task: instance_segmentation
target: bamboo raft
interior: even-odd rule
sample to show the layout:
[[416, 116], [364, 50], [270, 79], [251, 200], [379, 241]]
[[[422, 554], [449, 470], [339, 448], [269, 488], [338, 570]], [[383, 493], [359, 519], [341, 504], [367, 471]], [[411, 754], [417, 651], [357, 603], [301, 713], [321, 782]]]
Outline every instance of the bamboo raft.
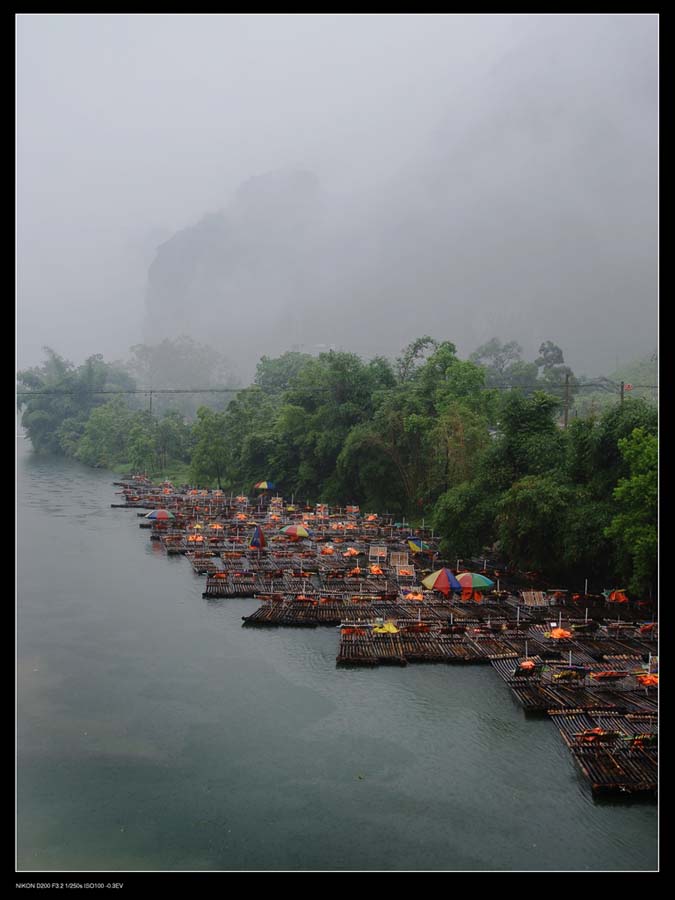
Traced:
[[267, 601], [251, 615], [242, 617], [244, 625], [295, 626], [319, 625], [338, 626], [347, 616], [350, 620], [370, 622], [374, 616], [398, 613], [405, 615], [405, 609], [385, 604], [373, 604], [367, 599], [367, 609], [358, 601], [329, 598], [314, 593], [309, 601], [299, 601], [294, 597], [283, 596], [283, 599]]
[[[139, 522], [168, 553], [185, 553], [196, 573], [207, 576], [203, 599], [255, 597], [261, 605], [252, 614], [242, 617], [243, 626], [340, 627], [337, 666], [407, 665], [411, 663], [490, 664], [508, 687], [514, 700], [527, 712], [552, 716], [595, 793], [655, 793], [657, 759], [653, 735], [658, 705], [656, 686], [640, 687], [635, 676], [658, 651], [656, 628], [620, 618], [633, 612], [622, 607], [616, 620], [607, 618], [611, 610], [602, 597], [550, 590], [532, 591], [494, 571], [508, 591], [490, 591], [467, 602], [420, 587], [431, 559], [408, 554], [407, 527], [396, 528], [387, 520], [365, 522], [352, 510], [316, 515], [311, 507], [283, 510], [281, 501], [252, 503], [206, 491], [162, 489], [140, 480], [124, 483], [124, 502], [113, 506], [136, 509], [140, 519], [148, 509], [168, 508], [176, 517], [169, 523]], [[279, 534], [268, 536], [269, 546], [261, 551], [248, 546], [252, 527], [257, 524], [271, 530], [290, 523], [304, 524], [313, 534], [307, 543], [289, 543]], [[595, 728], [622, 734], [611, 744], [587, 745], [578, 736]], [[536, 662], [535, 674], [524, 676], [515, 670], [525, 655]], [[464, 569], [487, 572], [487, 560], [464, 560]], [[374, 625], [394, 621], [397, 631], [377, 632]], [[572, 633], [561, 637], [550, 635], [556, 624]], [[576, 667], [584, 674], [571, 680], [564, 673]], [[434, 567], [449, 566], [436, 555]], [[334, 552], [320, 552], [329, 541]], [[644, 740], [635, 744], [637, 726]]]
[[[375, 665], [388, 662], [394, 657], [403, 665], [409, 662], [460, 663], [488, 662], [495, 653], [504, 653], [504, 645], [489, 638], [479, 637], [474, 639], [461, 635], [450, 634], [448, 630], [420, 630], [420, 623], [412, 621], [407, 625], [399, 621], [400, 631], [396, 634], [377, 634], [369, 626], [372, 622], [359, 627], [358, 623], [341, 628], [339, 651], [336, 659], [338, 666]], [[512, 656], [517, 657], [517, 651], [512, 650]]]
[[[324, 589], [312, 590], [307, 585], [303, 595], [310, 598], [310, 602], [297, 600], [297, 593], [284, 592], [283, 603], [272, 603], [270, 608], [268, 592], [263, 590], [256, 591], [255, 596], [262, 600], [265, 605], [250, 616], [243, 617], [244, 624], [294, 625], [298, 619], [292, 608], [297, 603], [305, 608], [302, 619], [304, 624], [314, 616], [318, 624], [338, 625], [345, 621], [373, 622], [377, 618], [415, 621], [423, 617], [440, 625], [447, 625], [451, 612], [451, 607], [444, 605], [425, 605], [420, 603], [399, 601], [396, 596], [357, 594], [350, 592], [334, 594]], [[480, 627], [480, 622], [475, 620], [466, 627]], [[519, 647], [513, 643], [513, 637], [508, 637], [509, 644], [519, 651]], [[327, 618], [325, 610], [330, 610], [334, 615]]]
[[[564, 669], [564, 666], [558, 667], [537, 656], [531, 658], [537, 664], [534, 674], [524, 675], [518, 671], [517, 664], [523, 660], [491, 658], [492, 665], [496, 672], [509, 687], [514, 698], [526, 711], [546, 713], [575, 708], [590, 710], [610, 709], [627, 713], [651, 713], [657, 710], [657, 702], [654, 690], [636, 687], [630, 674], [621, 680], [610, 685], [595, 683], [587, 676], [574, 685], [555, 681], [556, 670]], [[596, 672], [611, 671], [610, 664], [606, 663], [590, 667]]]
[[199, 575], [213, 575], [222, 571], [217, 561], [212, 559], [204, 558], [191, 558], [190, 561], [192, 567], [195, 573]]
[[260, 588], [260, 582], [257, 576], [251, 576], [243, 572], [239, 578], [235, 575], [227, 574], [223, 577], [218, 577], [218, 572], [213, 575], [207, 576], [207, 582], [205, 590], [202, 594], [202, 598], [253, 597]]
[[562, 712], [552, 712], [551, 716], [579, 768], [590, 784], [594, 794], [656, 794], [658, 782], [658, 723], [655, 715], [634, 714], [605, 711], [591, 714], [581, 708]]
[[[593, 659], [602, 660], [608, 657], [625, 655], [629, 654], [629, 650], [624, 643], [618, 641], [608, 636], [594, 635], [588, 638], [584, 637], [583, 642], [586, 651]], [[641, 659], [644, 654], [642, 651], [638, 655]]]

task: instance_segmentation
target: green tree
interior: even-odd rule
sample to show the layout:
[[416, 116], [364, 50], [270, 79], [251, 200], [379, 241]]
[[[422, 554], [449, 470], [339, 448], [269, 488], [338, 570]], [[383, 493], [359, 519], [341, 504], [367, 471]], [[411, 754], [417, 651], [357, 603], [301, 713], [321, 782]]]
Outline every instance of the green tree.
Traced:
[[379, 391], [373, 416], [351, 432], [338, 459], [338, 474], [353, 479], [358, 466], [366, 465], [371, 477], [377, 473], [387, 482], [376, 491], [371, 486], [365, 495], [374, 499], [375, 495], [386, 499], [386, 506], [391, 509], [400, 509], [408, 515], [426, 515], [439, 495], [453, 483], [470, 477], [475, 456], [488, 440], [483, 369], [474, 364], [457, 359], [455, 346], [451, 342], [434, 343], [433, 352], [423, 361], [419, 360], [419, 349], [430, 349], [425, 337], [411, 344], [402, 357], [409, 362], [416, 358], [417, 363], [396, 386]]
[[156, 422], [148, 412], [137, 411], [133, 415], [129, 427], [126, 449], [126, 460], [136, 473], [152, 474], [155, 469], [157, 457], [156, 452]]
[[619, 449], [629, 471], [627, 477], [621, 478], [614, 492], [615, 513], [604, 534], [616, 542], [622, 561], [622, 573], [629, 581], [629, 588], [639, 594], [656, 584], [658, 543], [657, 538], [658, 438], [643, 428], [636, 428], [630, 436], [619, 441]]
[[380, 438], [371, 423], [362, 423], [351, 428], [338, 457], [336, 464], [336, 476], [342, 486], [345, 495], [368, 510], [402, 514], [406, 512], [406, 499], [401, 489], [402, 474], [397, 467], [401, 463]]
[[176, 461], [184, 463], [190, 462], [192, 441], [191, 429], [186, 423], [182, 414], [177, 410], [167, 410], [161, 418], [156, 421], [155, 432], [155, 446], [158, 467], [164, 472], [171, 461]]
[[476, 479], [455, 485], [439, 497], [434, 507], [432, 520], [434, 529], [441, 537], [440, 550], [448, 558], [469, 558], [480, 554], [484, 548], [492, 546], [496, 539], [495, 513], [499, 495], [481, 480]]
[[288, 493], [336, 502], [352, 499], [344, 494], [344, 485], [336, 471], [337, 459], [352, 428], [372, 418], [382, 392], [394, 385], [395, 379], [390, 366], [380, 358], [365, 364], [356, 354], [331, 352], [310, 359], [296, 375], [290, 388], [285, 393], [275, 421], [275, 447], [271, 460], [277, 479], [285, 485]]
[[[522, 361], [522, 347], [515, 341], [504, 343], [496, 337], [478, 347], [469, 357], [469, 361], [485, 369], [487, 386], [512, 386], [511, 375], [514, 365]], [[537, 370], [535, 365], [534, 370], [534, 378], [536, 378]]]
[[[510, 513], [520, 498], [547, 500], [542, 489], [559, 483], [564, 449], [564, 435], [554, 422], [554, 414], [559, 404], [556, 399], [540, 393], [527, 397], [514, 390], [501, 397], [497, 417], [499, 431], [491, 438], [487, 437], [486, 420], [474, 412], [473, 418], [459, 408], [456, 413], [471, 429], [472, 443], [466, 454], [463, 468], [456, 473], [455, 478], [467, 477], [453, 485], [438, 498], [433, 511], [434, 526], [441, 536], [443, 551], [451, 556], [465, 557], [479, 553], [498, 539], [515, 562], [523, 559], [525, 542], [520, 535], [519, 526]], [[542, 477], [548, 478], [540, 492], [531, 488]], [[546, 535], [552, 527], [543, 516]]]
[[568, 583], [574, 582], [580, 586], [585, 578], [598, 586], [610, 585], [619, 571], [620, 560], [613, 542], [603, 534], [612, 516], [612, 505], [610, 500], [595, 497], [586, 485], [577, 485], [571, 484], [569, 500], [563, 515], [563, 525], [558, 552], [561, 571]]
[[636, 428], [641, 428], [651, 434], [656, 434], [658, 421], [657, 410], [643, 400], [628, 398], [621, 404], [617, 404], [611, 408], [598, 420], [599, 427], [595, 435], [593, 459], [594, 477], [600, 490], [606, 494], [614, 488], [618, 479], [628, 474], [628, 466], [620, 448], [620, 441], [630, 436]]
[[64, 359], [49, 347], [45, 347], [46, 360], [42, 366], [22, 371], [17, 374], [19, 407], [22, 411], [22, 423], [35, 450], [39, 452], [74, 455], [91, 411], [104, 404], [108, 398], [104, 392], [133, 390], [135, 383], [129, 375], [117, 367], [105, 363], [100, 355], [92, 355], [79, 367]]
[[427, 472], [428, 500], [433, 502], [440, 494], [448, 491], [450, 487], [470, 480], [474, 477], [481, 454], [489, 445], [490, 440], [485, 417], [476, 412], [459, 400], [447, 400], [425, 436], [424, 453], [428, 461]]
[[227, 470], [228, 458], [228, 445], [226, 433], [226, 418], [224, 413], [216, 412], [202, 405], [197, 411], [197, 420], [193, 426], [194, 444], [191, 465], [191, 475], [194, 482], [201, 485], [210, 485], [215, 481], [218, 488], [222, 488], [222, 483]]
[[563, 459], [564, 438], [562, 432], [555, 423], [554, 415], [559, 407], [559, 401], [554, 397], [538, 392], [527, 398], [514, 390], [502, 397], [498, 418], [498, 436], [488, 449], [482, 464], [486, 479], [504, 491], [525, 475], [546, 473], [561, 466]]
[[432, 352], [438, 348], [438, 342], [433, 339], [430, 336], [426, 335], [412, 341], [403, 351], [401, 356], [396, 361], [396, 374], [400, 382], [405, 382], [411, 379], [414, 375], [416, 368], [424, 359], [425, 352]]
[[87, 465], [95, 467], [113, 468], [118, 464], [127, 460], [129, 430], [133, 421], [134, 415], [121, 397], [115, 397], [108, 402], [92, 411], [85, 425], [83, 434], [77, 446], [75, 456]]
[[515, 341], [503, 343], [497, 338], [494, 338], [482, 345], [469, 356], [469, 361], [484, 368], [486, 375], [486, 386], [503, 389], [510, 388], [516, 388], [526, 395], [532, 395], [538, 388], [537, 383], [539, 379], [539, 366], [537, 362], [529, 363], [522, 360], [522, 347]]
[[263, 355], [257, 365], [254, 381], [266, 394], [274, 395], [279, 394], [291, 387], [296, 376], [312, 358], [310, 354], [293, 351], [289, 351], [274, 359]]
[[539, 348], [539, 356], [535, 362], [538, 367], [543, 367], [546, 371], [564, 364], [564, 357], [561, 348], [549, 340], [542, 343]]
[[[400, 509], [409, 514], [417, 511], [418, 501], [422, 502], [424, 493], [423, 483], [425, 466], [423, 445], [426, 431], [433, 424], [429, 417], [421, 408], [419, 396], [402, 388], [388, 394], [369, 422], [361, 423], [350, 430], [338, 458], [338, 473], [342, 478], [344, 484], [361, 484], [362, 491], [366, 471], [379, 474], [386, 481], [386, 485], [369, 485], [365, 496], [369, 499], [379, 495], [387, 498], [385, 506], [390, 509]], [[356, 482], [353, 474], [359, 470], [359, 478]]]
[[272, 458], [275, 446], [274, 424], [278, 400], [274, 400], [259, 385], [252, 385], [240, 391], [231, 402], [225, 414], [225, 425], [228, 449], [228, 456], [226, 472], [227, 487], [231, 489], [250, 491], [253, 483], [267, 479], [278, 482], [277, 475], [272, 473]]
[[498, 538], [502, 552], [519, 567], [527, 569], [545, 570], [554, 574], [561, 573], [561, 551], [565, 513], [571, 498], [569, 488], [554, 477], [542, 474], [526, 476], [515, 483], [504, 494], [496, 505], [496, 519]]

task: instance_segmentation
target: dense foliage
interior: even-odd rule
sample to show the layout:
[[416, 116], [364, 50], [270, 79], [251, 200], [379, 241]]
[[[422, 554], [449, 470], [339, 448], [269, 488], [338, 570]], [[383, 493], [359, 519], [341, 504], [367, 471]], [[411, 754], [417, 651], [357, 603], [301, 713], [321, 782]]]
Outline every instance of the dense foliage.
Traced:
[[125, 369], [93, 356], [77, 369], [49, 349], [43, 367], [18, 373], [23, 423], [36, 451], [69, 454], [89, 465], [145, 472], [237, 492], [250, 492], [254, 481], [272, 479], [284, 495], [315, 502], [348, 503], [433, 524], [447, 558], [465, 558], [488, 552], [521, 569], [539, 571], [566, 584], [586, 577], [609, 588], [620, 577], [633, 592], [655, 591], [657, 548], [657, 415], [655, 405], [629, 395], [598, 413], [566, 418], [582, 385], [565, 364], [561, 349], [551, 342], [542, 343], [536, 360], [525, 362], [517, 342], [488, 341], [465, 361], [458, 358], [454, 344], [424, 336], [413, 341], [394, 362], [378, 356], [368, 362], [351, 353], [333, 351], [314, 356], [295, 352], [259, 361], [253, 384], [230, 395], [202, 395], [203, 406], [177, 395], [174, 407], [140, 408], [130, 391], [136, 386], [129, 369], [142, 377], [140, 388], [178, 386], [173, 377], [191, 387], [219, 383], [226, 369], [220, 355], [203, 353], [203, 377], [193, 357], [201, 351], [189, 341], [134, 348], [132, 364]]

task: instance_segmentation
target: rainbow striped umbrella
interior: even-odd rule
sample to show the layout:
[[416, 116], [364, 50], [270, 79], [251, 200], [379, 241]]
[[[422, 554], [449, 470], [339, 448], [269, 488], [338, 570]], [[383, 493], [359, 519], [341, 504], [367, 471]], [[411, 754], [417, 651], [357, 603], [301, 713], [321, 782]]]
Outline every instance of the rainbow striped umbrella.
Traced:
[[254, 489], [267, 490], [275, 489], [277, 485], [273, 482], [269, 481], [260, 481], [254, 485]]
[[309, 537], [309, 532], [301, 525], [288, 525], [281, 528], [279, 532], [289, 537], [297, 539]]
[[429, 589], [439, 591], [447, 595], [454, 590], [461, 591], [461, 585], [452, 571], [446, 568], [443, 568], [434, 572], [422, 580], [422, 584]]
[[457, 580], [463, 589], [464, 588], [483, 589], [493, 587], [495, 582], [480, 574], [476, 573], [463, 572], [457, 574]]
[[168, 510], [164, 509], [157, 509], [152, 511], [145, 516], [146, 519], [157, 520], [166, 520], [175, 519], [175, 515]]

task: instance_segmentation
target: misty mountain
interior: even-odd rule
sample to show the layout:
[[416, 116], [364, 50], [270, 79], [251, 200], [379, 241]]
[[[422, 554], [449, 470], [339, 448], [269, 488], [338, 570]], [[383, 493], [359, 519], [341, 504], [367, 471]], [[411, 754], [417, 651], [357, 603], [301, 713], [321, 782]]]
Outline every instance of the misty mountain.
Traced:
[[206, 215], [194, 225], [182, 230], [160, 245], [148, 273], [146, 343], [187, 334], [209, 342], [228, 355], [239, 369], [250, 374], [263, 352], [283, 352], [300, 337], [290, 327], [294, 305], [306, 295], [308, 278], [313, 265], [312, 252], [314, 232], [321, 218], [321, 202], [318, 182], [315, 176], [303, 169], [270, 173], [249, 179], [241, 185], [229, 207], [223, 211]]
[[[373, 178], [370, 185], [340, 196], [305, 169], [279, 169], [245, 181], [223, 208], [177, 233], [159, 247], [148, 276], [146, 341], [187, 333], [218, 346], [246, 378], [262, 354], [335, 345], [365, 355], [395, 355], [412, 339], [424, 333], [453, 341], [464, 356], [493, 336], [520, 342], [531, 359], [544, 339], [560, 344], [571, 367], [593, 374], [614, 368], [617, 356], [632, 358], [652, 351], [656, 343], [657, 251], [655, 63], [648, 39], [649, 21], [626, 30], [620, 20], [590, 19], [581, 39], [576, 32], [565, 42], [565, 22], [539, 23], [536, 32], [475, 75], [438, 88], [447, 92], [446, 112], [423, 147], [393, 177]], [[646, 39], [635, 42], [642, 26]]]

